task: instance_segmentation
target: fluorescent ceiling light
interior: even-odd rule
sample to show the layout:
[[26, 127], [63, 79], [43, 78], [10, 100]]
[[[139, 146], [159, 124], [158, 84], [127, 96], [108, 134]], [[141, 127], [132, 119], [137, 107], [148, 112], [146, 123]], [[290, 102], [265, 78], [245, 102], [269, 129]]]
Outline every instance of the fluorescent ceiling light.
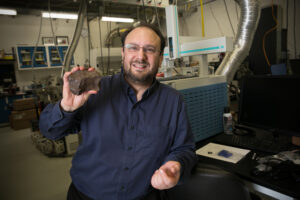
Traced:
[[123, 18], [111, 17], [107, 17], [103, 16], [101, 20], [104, 21], [119, 22], [131, 23], [134, 22], [134, 19], [130, 18]]
[[77, 19], [78, 17], [78, 15], [77, 14], [63, 13], [57, 13], [51, 12], [49, 15], [49, 12], [42, 12], [42, 17], [47, 18], [51, 18], [49, 17], [53, 18], [68, 19]]
[[0, 8], [0, 14], [3, 15], [17, 15], [17, 11], [13, 9], [8, 9]]

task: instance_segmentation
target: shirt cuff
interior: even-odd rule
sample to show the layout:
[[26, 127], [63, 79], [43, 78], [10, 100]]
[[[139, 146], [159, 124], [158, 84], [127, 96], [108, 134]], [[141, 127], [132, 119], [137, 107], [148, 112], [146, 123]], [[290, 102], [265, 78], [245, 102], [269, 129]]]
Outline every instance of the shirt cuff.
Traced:
[[77, 109], [73, 111], [66, 111], [62, 108], [61, 103], [61, 99], [57, 104], [59, 108], [60, 113], [64, 116], [72, 116], [77, 113], [80, 108]]

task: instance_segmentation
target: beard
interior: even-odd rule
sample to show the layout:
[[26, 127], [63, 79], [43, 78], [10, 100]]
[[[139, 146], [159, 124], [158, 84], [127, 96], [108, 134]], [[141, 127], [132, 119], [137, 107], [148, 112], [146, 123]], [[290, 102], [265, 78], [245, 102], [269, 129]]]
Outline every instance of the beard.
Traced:
[[132, 67], [131, 67], [133, 63], [141, 64], [143, 65], [147, 65], [148, 68], [149, 63], [148, 63], [144, 61], [132, 61], [131, 63], [130, 61], [130, 66], [124, 67], [124, 73], [125, 77], [129, 79], [135, 83], [140, 84], [144, 84], [142, 85], [148, 84], [152, 82], [154, 77], [155, 77], [158, 71], [158, 63], [159, 61], [155, 63], [155, 67], [154, 67], [146, 74], [144, 74], [140, 76], [135, 75], [132, 71]]

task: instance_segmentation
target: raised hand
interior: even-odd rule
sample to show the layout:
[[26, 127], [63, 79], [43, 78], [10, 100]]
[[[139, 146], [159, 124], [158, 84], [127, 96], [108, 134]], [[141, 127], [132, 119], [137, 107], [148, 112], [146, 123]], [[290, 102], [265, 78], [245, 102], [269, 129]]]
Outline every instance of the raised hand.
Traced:
[[180, 177], [180, 173], [181, 165], [179, 162], [175, 161], [168, 161], [157, 170], [154, 173], [151, 179], [151, 183], [154, 188], [161, 190], [168, 189], [174, 187], [178, 182]]
[[[70, 71], [72, 72], [67, 72], [64, 74], [63, 81], [64, 81], [63, 88], [63, 97], [61, 101], [61, 107], [64, 111], [71, 112], [77, 109], [83, 105], [91, 94], [95, 94], [98, 92], [94, 90], [87, 91], [79, 95], [74, 95], [70, 90], [70, 88], [68, 78], [73, 72], [80, 70], [87, 70], [82, 67], [75, 67]], [[89, 68], [88, 70], [91, 71], [96, 70], [93, 68]]]

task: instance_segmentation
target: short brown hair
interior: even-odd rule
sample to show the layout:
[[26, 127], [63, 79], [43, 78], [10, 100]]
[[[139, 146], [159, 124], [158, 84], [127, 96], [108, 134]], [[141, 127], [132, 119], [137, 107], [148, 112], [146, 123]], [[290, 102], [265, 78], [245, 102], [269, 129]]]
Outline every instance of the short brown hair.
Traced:
[[145, 27], [150, 29], [154, 31], [159, 37], [161, 42], [160, 49], [160, 55], [162, 55], [164, 51], [165, 45], [165, 39], [163, 35], [159, 29], [159, 28], [153, 25], [148, 23], [142, 22], [135, 26], [133, 26], [126, 30], [121, 36], [121, 40], [123, 49], [124, 49], [125, 41], [128, 34], [135, 29], [141, 27]]

